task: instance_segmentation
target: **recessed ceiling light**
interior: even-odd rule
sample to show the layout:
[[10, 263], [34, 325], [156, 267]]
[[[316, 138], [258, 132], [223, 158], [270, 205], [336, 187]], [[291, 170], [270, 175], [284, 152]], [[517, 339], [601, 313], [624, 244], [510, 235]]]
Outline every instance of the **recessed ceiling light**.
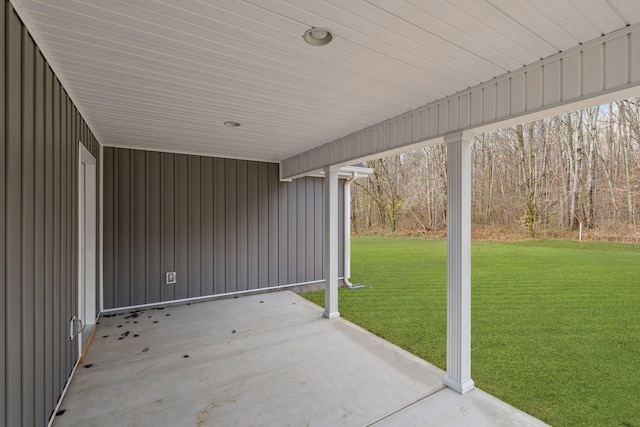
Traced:
[[224, 125], [228, 127], [239, 127], [240, 125], [240, 123], [239, 122], [231, 121], [227, 121], [223, 123], [225, 124]]
[[309, 44], [313, 46], [322, 46], [332, 42], [333, 36], [330, 30], [326, 28], [317, 28], [313, 27], [306, 31], [303, 36], [304, 40]]

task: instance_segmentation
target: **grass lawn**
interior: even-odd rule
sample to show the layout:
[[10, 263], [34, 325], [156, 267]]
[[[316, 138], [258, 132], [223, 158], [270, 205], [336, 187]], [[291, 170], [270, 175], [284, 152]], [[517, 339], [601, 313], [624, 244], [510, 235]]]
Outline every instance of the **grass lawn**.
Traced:
[[[554, 426], [640, 426], [640, 245], [547, 240], [510, 243], [488, 242], [472, 242], [472, 377], [478, 387]], [[352, 282], [370, 285], [367, 289], [353, 291], [339, 289], [339, 311], [343, 317], [394, 343], [444, 369], [446, 361], [446, 241], [405, 238], [353, 237], [352, 242]], [[304, 294], [307, 298], [323, 306], [323, 291]]]

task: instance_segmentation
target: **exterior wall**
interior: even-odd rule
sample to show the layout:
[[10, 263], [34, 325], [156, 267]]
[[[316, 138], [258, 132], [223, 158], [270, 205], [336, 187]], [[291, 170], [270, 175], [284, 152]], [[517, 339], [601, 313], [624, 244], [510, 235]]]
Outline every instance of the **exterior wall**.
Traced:
[[69, 319], [77, 313], [78, 151], [77, 141], [81, 140], [97, 159], [99, 154], [99, 145], [9, 3], [5, 1], [0, 10], [0, 143], [0, 382], [0, 424], [11, 426], [46, 425], [77, 360], [77, 340], [69, 340]]
[[[108, 309], [250, 290], [319, 280], [323, 279], [323, 179], [306, 177], [289, 183], [279, 181], [278, 164], [106, 147], [104, 151], [104, 308]], [[177, 271], [177, 285], [165, 285], [165, 272]], [[344, 207], [340, 185], [340, 208]], [[341, 251], [340, 272], [344, 271]], [[344, 246], [341, 232], [340, 248]], [[340, 225], [345, 224], [341, 214]]]

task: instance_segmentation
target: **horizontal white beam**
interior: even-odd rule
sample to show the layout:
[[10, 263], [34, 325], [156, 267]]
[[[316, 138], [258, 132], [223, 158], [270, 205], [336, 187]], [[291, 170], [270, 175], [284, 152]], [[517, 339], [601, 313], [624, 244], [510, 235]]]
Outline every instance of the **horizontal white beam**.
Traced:
[[[339, 180], [340, 179], [363, 178], [368, 176], [373, 175], [374, 170], [370, 168], [358, 166], [343, 166], [339, 168], [338, 175]], [[296, 176], [295, 178], [307, 177], [313, 177], [324, 178], [325, 174], [324, 170], [320, 171], [314, 171], [310, 173]], [[290, 178], [281, 178], [281, 181], [289, 182], [293, 180]]]
[[640, 22], [578, 46], [438, 101], [423, 106], [285, 160], [281, 164], [281, 178], [293, 178], [321, 170], [325, 167], [335, 165], [344, 165], [441, 142], [444, 135], [466, 130], [485, 132], [518, 123], [522, 123], [632, 96], [640, 96]]

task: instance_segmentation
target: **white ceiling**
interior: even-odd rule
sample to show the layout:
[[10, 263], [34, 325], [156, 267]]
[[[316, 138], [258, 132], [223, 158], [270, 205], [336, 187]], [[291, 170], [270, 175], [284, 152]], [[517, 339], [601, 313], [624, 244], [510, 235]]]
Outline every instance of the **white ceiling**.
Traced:
[[[101, 144], [277, 162], [401, 113], [452, 94], [623, 27], [640, 21], [640, 0], [243, 0], [123, 0], [11, 0], [48, 60]], [[324, 47], [307, 46], [301, 35], [310, 27], [329, 27], [335, 35], [332, 43]], [[241, 122], [242, 127], [228, 128], [223, 124], [229, 120]]]

